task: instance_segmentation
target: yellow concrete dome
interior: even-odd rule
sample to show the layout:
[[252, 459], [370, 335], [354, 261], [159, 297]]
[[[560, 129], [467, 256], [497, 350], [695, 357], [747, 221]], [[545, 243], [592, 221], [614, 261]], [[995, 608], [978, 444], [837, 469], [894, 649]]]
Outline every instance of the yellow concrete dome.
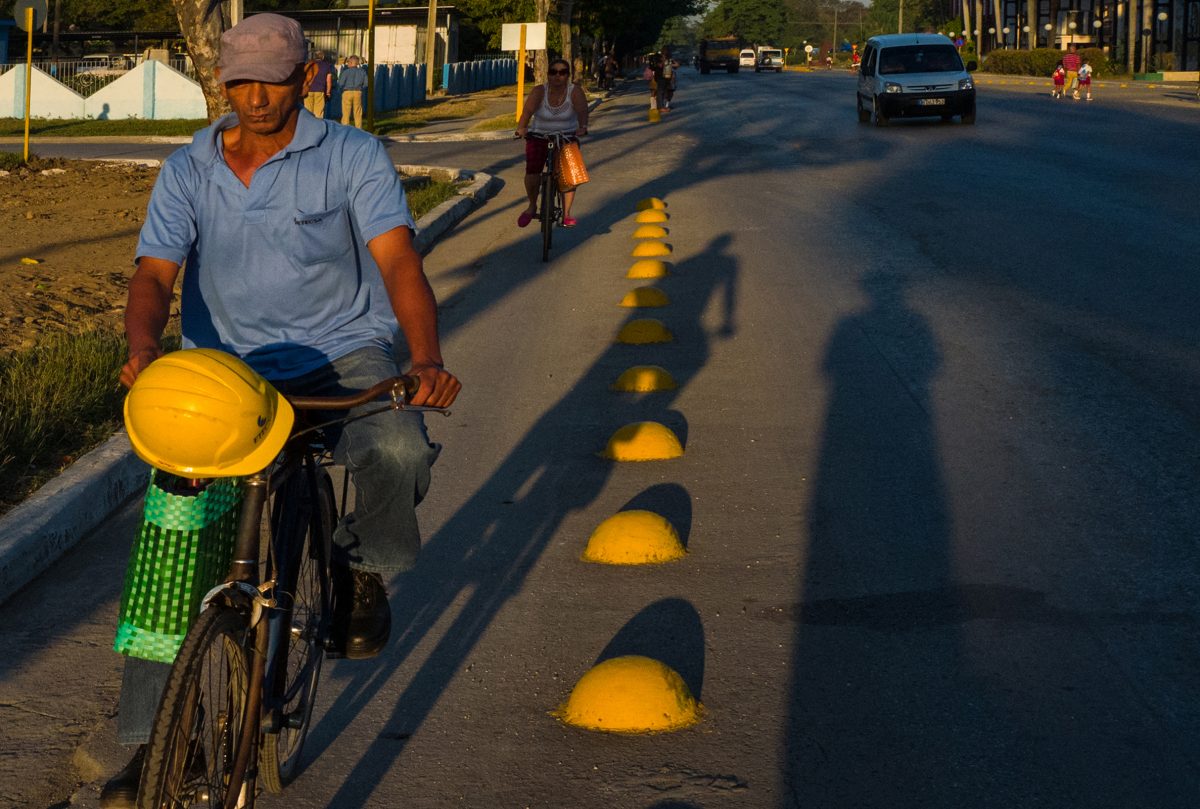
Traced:
[[631, 655], [609, 659], [595, 666], [579, 680], [567, 701], [557, 713], [566, 724], [593, 730], [629, 733], [641, 733], [677, 730], [694, 724], [700, 720], [702, 708], [678, 673], [662, 662], [643, 656]]
[[582, 557], [584, 561], [606, 564], [623, 565], [653, 564], [674, 561], [684, 557], [686, 552], [675, 529], [667, 519], [653, 512], [644, 510], [631, 510], [617, 513], [604, 521], [593, 531]]
[[626, 425], [620, 428], [610, 438], [601, 456], [615, 461], [632, 462], [675, 459], [682, 456], [684, 451], [678, 437], [667, 427], [657, 422], [645, 421]]

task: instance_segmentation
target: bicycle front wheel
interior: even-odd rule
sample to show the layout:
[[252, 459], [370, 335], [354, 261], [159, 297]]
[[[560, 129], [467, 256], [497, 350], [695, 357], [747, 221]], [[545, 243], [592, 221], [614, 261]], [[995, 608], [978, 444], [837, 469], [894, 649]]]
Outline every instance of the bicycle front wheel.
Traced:
[[232, 783], [234, 765], [246, 715], [249, 684], [247, 641], [250, 634], [246, 616], [231, 608], [215, 606], [203, 611], [187, 634], [173, 666], [156, 716], [147, 750], [137, 802], [138, 809], [162, 809], [186, 806], [222, 807], [230, 790], [241, 791], [244, 785]]
[[557, 190], [553, 172], [548, 172], [543, 175], [541, 191], [541, 224], [543, 245], [542, 254], [542, 262], [548, 261], [551, 245], [555, 214], [555, 206]]
[[278, 793], [299, 774], [302, 750], [309, 727], [329, 631], [331, 595], [329, 563], [336, 512], [332, 483], [323, 469], [316, 472], [316, 496], [308, 491], [308, 475], [296, 474], [275, 502], [275, 551], [271, 558], [278, 560], [277, 587], [280, 593], [290, 596], [291, 610], [272, 615], [270, 642], [272, 651], [265, 683], [274, 683], [270, 702], [272, 727], [264, 727], [259, 774], [267, 791]]

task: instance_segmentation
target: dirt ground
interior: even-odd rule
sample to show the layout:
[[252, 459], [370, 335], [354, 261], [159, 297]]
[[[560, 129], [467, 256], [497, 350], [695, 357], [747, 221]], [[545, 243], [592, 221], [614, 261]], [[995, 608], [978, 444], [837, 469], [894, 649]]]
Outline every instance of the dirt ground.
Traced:
[[[41, 173], [18, 169], [0, 178], [0, 279], [0, 354], [31, 345], [42, 335], [64, 330], [119, 329], [139, 230], [158, 169], [128, 164], [81, 161], [58, 161], [58, 167]], [[37, 264], [22, 263], [22, 259], [35, 259]]]

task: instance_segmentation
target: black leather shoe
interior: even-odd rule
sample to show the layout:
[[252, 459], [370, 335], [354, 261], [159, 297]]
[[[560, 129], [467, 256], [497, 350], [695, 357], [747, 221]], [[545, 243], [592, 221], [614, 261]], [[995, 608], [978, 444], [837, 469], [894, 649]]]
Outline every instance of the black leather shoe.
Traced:
[[145, 754], [145, 745], [140, 745], [127, 765], [109, 780], [102, 788], [100, 794], [100, 809], [135, 809], [137, 795]]
[[365, 659], [377, 656], [389, 640], [391, 625], [391, 612], [382, 578], [378, 573], [354, 570], [338, 565], [332, 565], [332, 576], [334, 587], [334, 622], [333, 631], [335, 643], [347, 659]]

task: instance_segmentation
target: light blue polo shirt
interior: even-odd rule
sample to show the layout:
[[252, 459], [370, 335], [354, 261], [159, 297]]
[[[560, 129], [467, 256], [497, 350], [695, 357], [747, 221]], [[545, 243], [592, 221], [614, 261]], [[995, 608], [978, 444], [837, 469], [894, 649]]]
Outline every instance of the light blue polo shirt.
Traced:
[[378, 268], [365, 244], [399, 225], [415, 229], [402, 184], [382, 144], [368, 132], [317, 119], [302, 108], [292, 142], [255, 171], [247, 189], [224, 161], [221, 132], [237, 124], [235, 114], [227, 115], [195, 134], [192, 144], [171, 154], [163, 165], [153, 191], [136, 254], [183, 264], [182, 327], [185, 347], [217, 348], [238, 355], [269, 380], [295, 377], [368, 345], [390, 346], [398, 327]]

